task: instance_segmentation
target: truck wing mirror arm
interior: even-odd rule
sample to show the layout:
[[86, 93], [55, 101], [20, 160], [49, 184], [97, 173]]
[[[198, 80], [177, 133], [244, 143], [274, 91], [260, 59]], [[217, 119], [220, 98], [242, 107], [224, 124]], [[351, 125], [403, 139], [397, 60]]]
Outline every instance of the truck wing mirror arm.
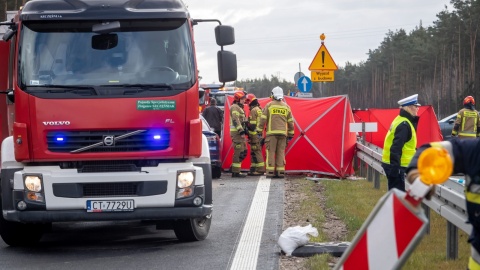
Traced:
[[14, 94], [13, 90], [10, 89], [6, 91], [0, 91], [0, 94], [5, 94], [7, 95], [7, 99], [12, 103], [14, 103]]

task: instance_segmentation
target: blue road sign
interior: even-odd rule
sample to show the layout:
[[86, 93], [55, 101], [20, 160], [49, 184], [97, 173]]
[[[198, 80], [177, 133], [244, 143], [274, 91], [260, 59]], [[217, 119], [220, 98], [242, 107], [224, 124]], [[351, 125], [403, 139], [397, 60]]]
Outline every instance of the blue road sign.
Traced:
[[310, 78], [306, 76], [303, 76], [298, 79], [297, 84], [298, 89], [302, 92], [310, 92], [310, 91], [312, 87], [312, 82]]

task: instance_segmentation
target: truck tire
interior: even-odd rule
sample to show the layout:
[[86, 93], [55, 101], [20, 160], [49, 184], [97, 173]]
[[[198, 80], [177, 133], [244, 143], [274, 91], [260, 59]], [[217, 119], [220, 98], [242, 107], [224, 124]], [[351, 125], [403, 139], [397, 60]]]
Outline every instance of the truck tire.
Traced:
[[5, 243], [11, 246], [32, 246], [37, 244], [40, 240], [46, 230], [49, 226], [49, 224], [26, 224], [18, 222], [14, 222], [5, 220], [2, 214], [0, 214], [0, 235]]
[[174, 223], [174, 230], [175, 234], [179, 240], [183, 242], [187, 242], [200, 241], [205, 239], [208, 235], [211, 225], [212, 217], [213, 216], [209, 215], [201, 218], [194, 218], [183, 220], [176, 220]]

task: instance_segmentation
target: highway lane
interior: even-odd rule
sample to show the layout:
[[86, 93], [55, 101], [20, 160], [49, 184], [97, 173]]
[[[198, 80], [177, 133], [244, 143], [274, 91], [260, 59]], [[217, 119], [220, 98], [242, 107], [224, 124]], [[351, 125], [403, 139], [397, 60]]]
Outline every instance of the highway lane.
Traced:
[[[7, 246], [0, 238], [0, 269], [231, 269], [235, 269], [235, 262], [243, 255], [236, 252], [241, 239], [251, 239], [248, 241], [260, 241], [258, 253], [247, 253], [249, 257], [242, 260], [256, 260], [257, 269], [277, 269], [280, 249], [275, 243], [281, 233], [283, 218], [283, 180], [273, 179], [269, 183], [267, 196], [263, 189], [256, 193], [268, 200], [264, 216], [256, 216], [264, 219], [262, 231], [257, 238], [252, 236], [259, 226], [251, 225], [244, 229], [259, 181], [259, 177], [249, 177], [245, 179], [229, 178], [229, 174], [224, 174], [221, 179], [214, 180], [214, 210], [212, 226], [208, 238], [204, 241], [188, 243], [179, 242], [171, 230], [156, 230], [154, 225], [144, 222], [116, 222], [70, 223], [54, 224], [50, 233], [45, 234], [38, 246], [26, 248], [14, 248]], [[254, 204], [253, 208], [259, 210]]]

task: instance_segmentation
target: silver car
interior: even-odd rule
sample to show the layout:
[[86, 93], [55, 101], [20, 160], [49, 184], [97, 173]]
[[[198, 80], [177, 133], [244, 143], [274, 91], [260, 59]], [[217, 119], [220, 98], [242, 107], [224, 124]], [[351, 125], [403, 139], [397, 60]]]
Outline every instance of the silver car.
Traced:
[[447, 140], [451, 138], [452, 137], [451, 135], [454, 124], [457, 114], [458, 113], [454, 113], [438, 121], [439, 126], [444, 140]]

